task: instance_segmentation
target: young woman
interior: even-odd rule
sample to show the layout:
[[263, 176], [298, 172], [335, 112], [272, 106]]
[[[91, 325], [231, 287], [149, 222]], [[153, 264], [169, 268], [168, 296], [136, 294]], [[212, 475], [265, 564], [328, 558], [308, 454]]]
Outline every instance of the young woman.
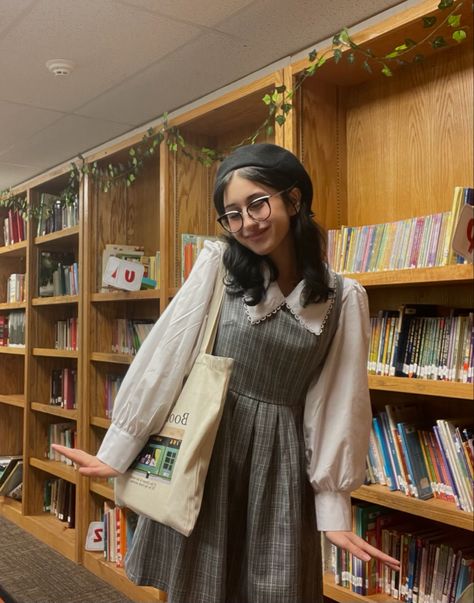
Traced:
[[366, 369], [369, 334], [368, 306], [365, 291], [357, 282], [334, 275], [325, 262], [325, 237], [311, 217], [312, 183], [304, 167], [293, 154], [274, 144], [258, 144], [240, 147], [223, 161], [217, 173], [214, 196], [219, 222], [225, 232], [225, 243], [206, 243], [191, 274], [148, 337], [126, 375], [115, 403], [112, 423], [96, 456], [54, 446], [78, 465], [80, 473], [90, 476], [113, 476], [127, 469], [151, 434], [159, 432], [197, 352], [200, 335], [220, 262], [226, 267], [226, 290], [213, 354], [235, 358], [229, 391], [208, 474], [200, 515], [189, 538], [141, 516], [126, 562], [127, 575], [138, 584], [155, 586], [167, 592], [169, 603], [316, 603], [322, 600], [320, 531], [331, 541], [365, 561], [374, 557], [398, 570], [398, 563], [351, 532], [350, 492], [363, 482], [371, 416]]

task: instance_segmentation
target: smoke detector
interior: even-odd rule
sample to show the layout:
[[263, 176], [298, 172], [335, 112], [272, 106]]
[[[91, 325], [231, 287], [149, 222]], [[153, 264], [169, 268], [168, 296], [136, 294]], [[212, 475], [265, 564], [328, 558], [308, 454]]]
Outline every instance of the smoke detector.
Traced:
[[46, 66], [50, 72], [59, 77], [64, 77], [70, 75], [74, 67], [74, 63], [71, 61], [63, 59], [54, 59], [46, 61]]

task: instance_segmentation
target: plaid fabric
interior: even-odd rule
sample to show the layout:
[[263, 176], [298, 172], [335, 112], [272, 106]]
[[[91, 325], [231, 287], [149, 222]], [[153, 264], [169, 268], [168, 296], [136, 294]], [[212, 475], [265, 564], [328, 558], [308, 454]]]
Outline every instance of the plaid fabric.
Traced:
[[306, 478], [302, 427], [304, 402], [307, 390], [327, 351], [339, 317], [342, 283], [339, 276], [336, 299], [321, 336], [317, 336], [306, 330], [285, 306], [257, 325], [251, 325], [247, 319], [242, 300], [225, 295], [214, 354], [233, 357], [235, 361], [228, 397], [215, 445], [207, 479], [201, 511], [193, 533], [187, 538], [167, 527], [141, 517], [126, 561], [127, 576], [138, 584], [155, 586], [167, 592], [169, 603], [315, 603], [322, 600], [321, 558], [320, 537], [316, 527], [313, 494]]

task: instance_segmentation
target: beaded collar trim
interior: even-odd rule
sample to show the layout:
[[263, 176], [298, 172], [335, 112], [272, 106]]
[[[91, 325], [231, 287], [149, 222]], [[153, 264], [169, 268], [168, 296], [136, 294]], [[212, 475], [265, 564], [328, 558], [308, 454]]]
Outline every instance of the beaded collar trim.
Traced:
[[293, 291], [286, 297], [283, 295], [276, 282], [272, 282], [269, 287], [266, 294], [265, 299], [255, 306], [249, 306], [242, 300], [248, 320], [253, 325], [259, 324], [268, 318], [274, 315], [285, 305], [298, 322], [307, 330], [316, 335], [321, 335], [324, 329], [335, 301], [337, 282], [335, 275], [331, 272], [330, 281], [334, 292], [326, 302], [311, 304], [305, 307], [301, 306], [300, 302], [300, 298], [304, 283], [302, 280]]

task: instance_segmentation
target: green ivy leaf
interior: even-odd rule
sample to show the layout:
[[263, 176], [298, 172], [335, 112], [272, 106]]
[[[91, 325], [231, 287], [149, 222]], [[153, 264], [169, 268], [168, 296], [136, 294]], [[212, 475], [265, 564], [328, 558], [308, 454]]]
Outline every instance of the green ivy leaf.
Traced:
[[314, 62], [316, 60], [317, 56], [317, 52], [314, 48], [309, 54], [308, 57], [310, 62]]
[[461, 15], [450, 15], [448, 18], [448, 24], [452, 27], [457, 27], [460, 25], [461, 19]]
[[345, 28], [340, 32], [339, 37], [339, 39], [341, 43], [349, 43], [350, 39], [349, 33], [347, 29]]
[[266, 94], [262, 99], [264, 103], [264, 104], [269, 105], [271, 104], [272, 100], [269, 94]]
[[286, 119], [285, 115], [278, 115], [275, 117], [275, 121], [281, 126], [285, 123]]
[[268, 125], [266, 129], [266, 133], [268, 137], [272, 136], [274, 132], [274, 127], [272, 125]]
[[291, 110], [292, 108], [292, 104], [290, 103], [285, 103], [283, 104], [282, 104], [281, 108], [284, 114], [288, 114]]
[[452, 37], [455, 41], [459, 43], [466, 39], [467, 35], [465, 31], [461, 29], [454, 32], [453, 31]]
[[438, 8], [442, 10], [450, 7], [453, 6], [453, 0], [441, 0], [440, 5], [439, 3]]
[[372, 70], [367, 60], [365, 60], [363, 64], [363, 67], [368, 73], [372, 73]]
[[317, 65], [318, 67], [318, 68], [322, 66], [327, 61], [327, 57], [326, 56], [322, 56], [318, 61]]
[[436, 49], [441, 48], [447, 45], [447, 44], [443, 36], [437, 36], [431, 43], [432, 47]]
[[275, 87], [275, 91], [279, 94], [283, 94], [286, 90], [286, 86], [285, 85], [282, 85]]
[[384, 66], [381, 71], [385, 76], [390, 77], [393, 75], [392, 72], [387, 65], [384, 65]]
[[314, 64], [306, 68], [305, 72], [306, 72], [308, 76], [313, 76], [318, 66], [317, 64]]
[[423, 21], [422, 19], [424, 29], [425, 28], [429, 28], [433, 26], [434, 26], [437, 21], [436, 17], [434, 16], [430, 16], [432, 17], [423, 17]]
[[135, 156], [135, 149], [132, 147], [129, 151], [129, 155], [132, 157]]
[[347, 60], [349, 63], [350, 64], [354, 64], [355, 62], [355, 54], [352, 52], [347, 55]]
[[340, 49], [336, 48], [334, 51], [334, 59], [337, 64], [340, 60], [342, 56], [342, 52]]

